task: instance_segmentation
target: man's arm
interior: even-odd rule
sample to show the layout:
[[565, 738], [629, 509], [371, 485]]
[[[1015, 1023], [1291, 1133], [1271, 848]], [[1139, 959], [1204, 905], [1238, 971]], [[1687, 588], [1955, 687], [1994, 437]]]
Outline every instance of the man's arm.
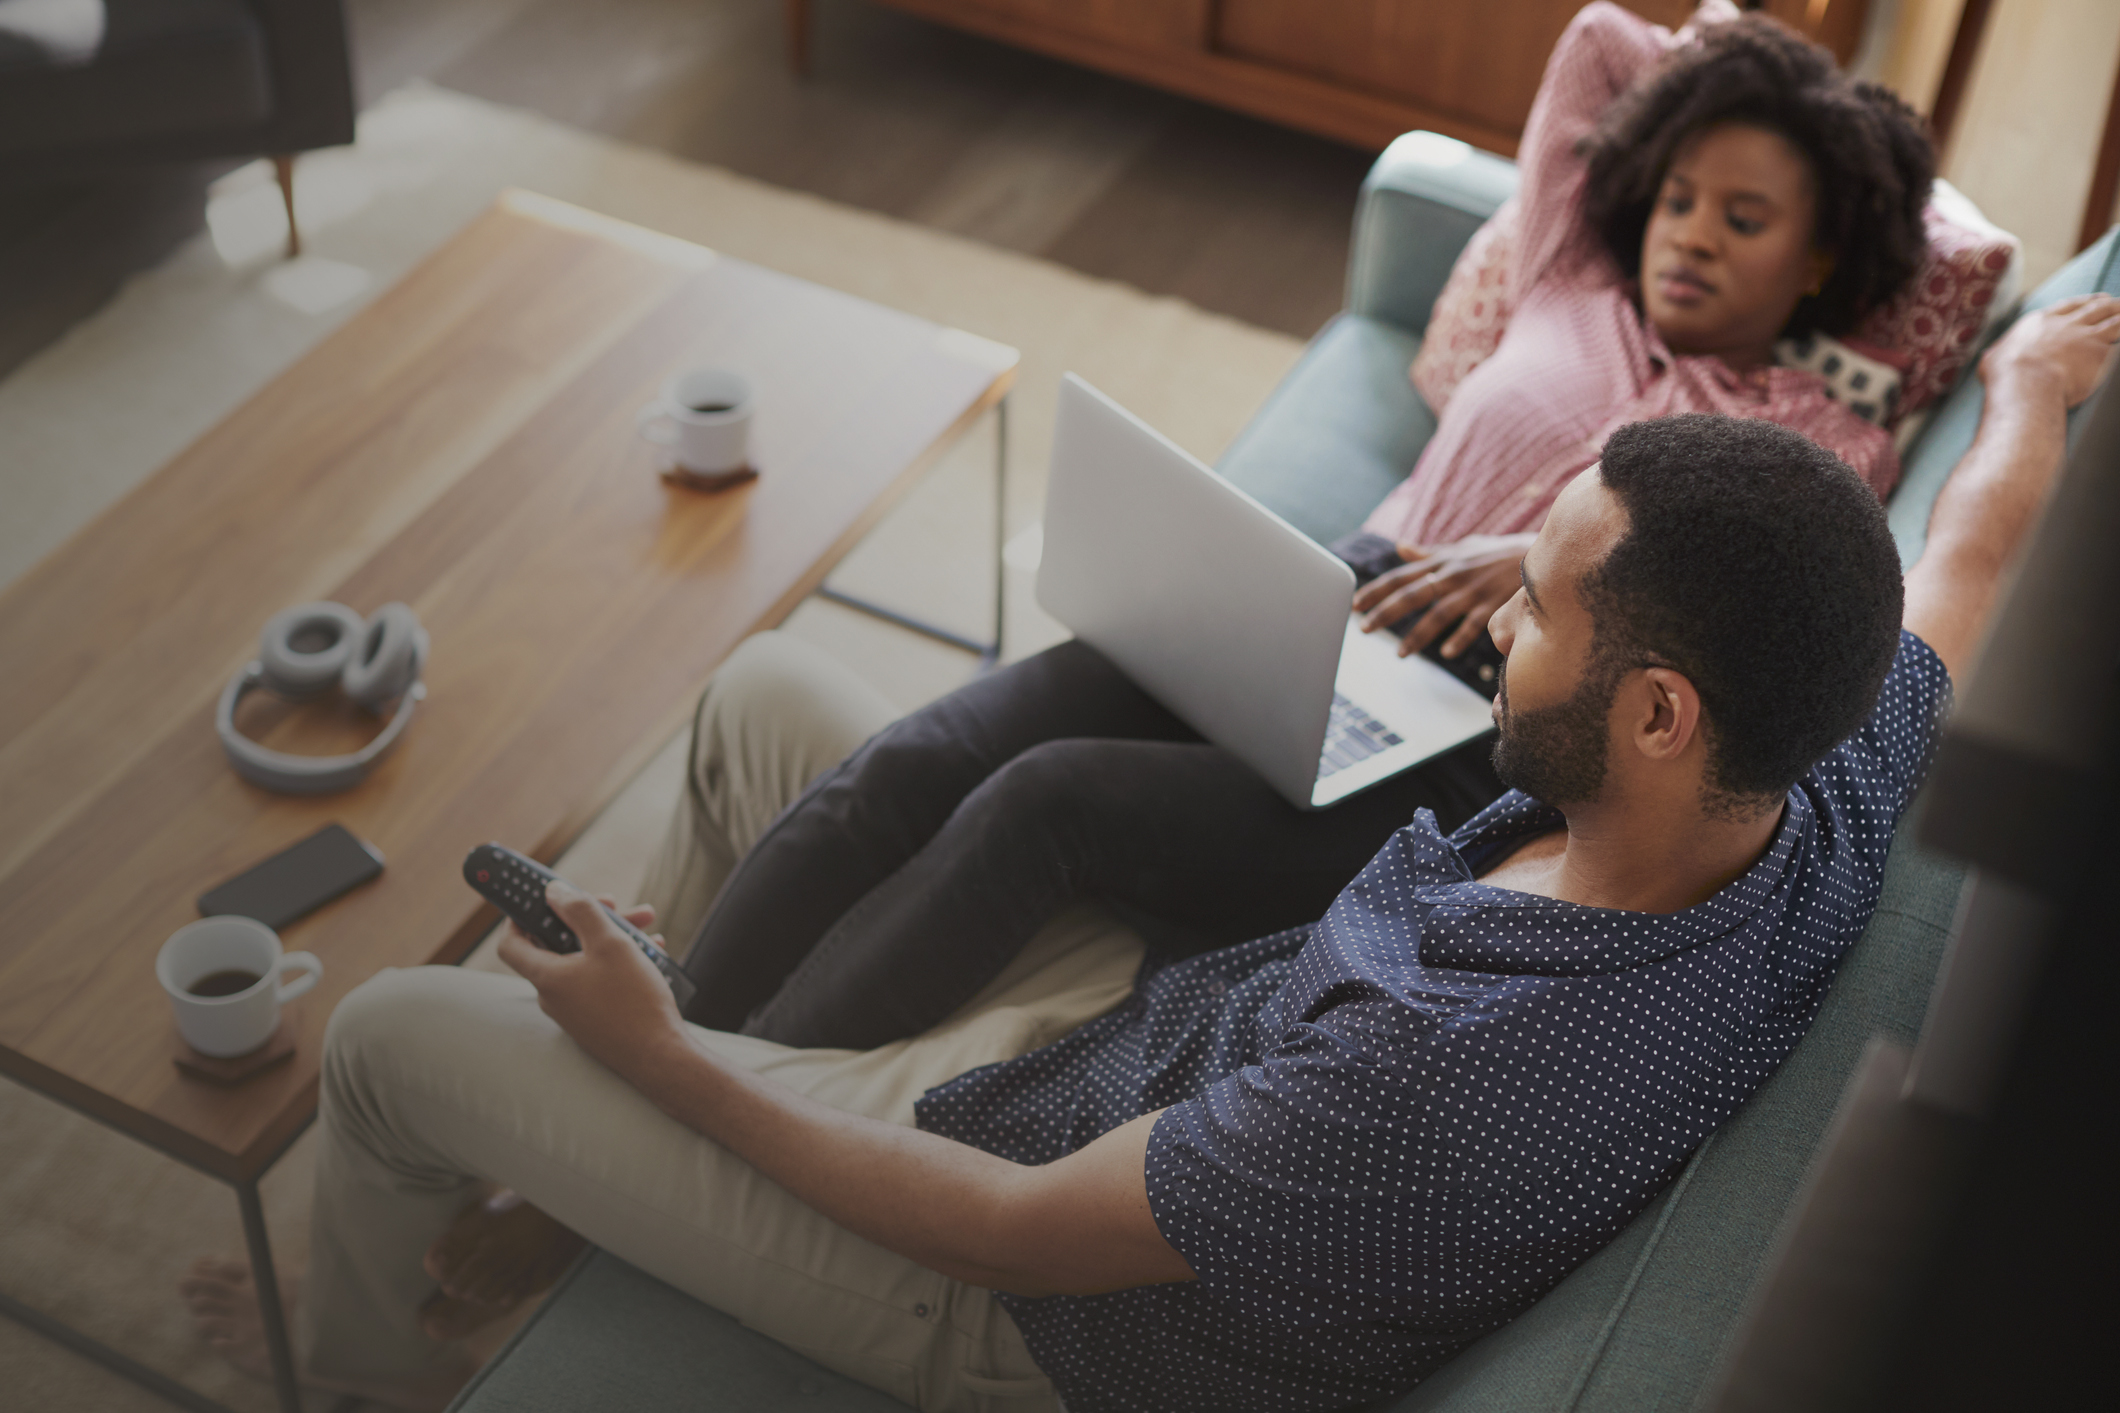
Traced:
[[1906, 576], [1904, 625], [1930, 645], [1955, 680], [1961, 678], [1977, 648], [2002, 576], [2046, 497], [2066, 450], [2066, 412], [2093, 392], [2120, 334], [2120, 301], [2102, 294], [2077, 297], [2022, 317], [1982, 359], [1978, 371], [1986, 387], [1986, 402], [1977, 435], [1935, 502], [1923, 555]]
[[1144, 1169], [1147, 1140], [1158, 1114], [1145, 1114], [1053, 1164], [1027, 1167], [933, 1134], [840, 1111], [725, 1061], [694, 1040], [659, 976], [586, 895], [560, 884], [547, 898], [582, 940], [582, 952], [565, 956], [542, 952], [512, 928], [501, 942], [501, 958], [537, 986], [542, 1007], [579, 1045], [680, 1123], [727, 1147], [839, 1225], [915, 1262], [966, 1282], [1028, 1295], [1092, 1293], [1195, 1278], [1187, 1262], [1163, 1238], [1150, 1212]]

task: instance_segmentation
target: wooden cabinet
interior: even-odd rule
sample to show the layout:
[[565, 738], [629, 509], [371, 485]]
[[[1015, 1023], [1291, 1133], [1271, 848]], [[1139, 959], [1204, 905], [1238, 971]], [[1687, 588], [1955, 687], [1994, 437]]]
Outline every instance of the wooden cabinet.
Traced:
[[[872, 0], [898, 10], [1373, 150], [1412, 128], [1431, 129], [1513, 156], [1550, 49], [1583, 0]], [[1833, 46], [1845, 62], [1859, 34], [1868, 0], [1765, 0], [1767, 9]], [[1659, 23], [1679, 25], [1692, 10], [1694, 0], [1622, 0], [1628, 7]], [[810, 0], [786, 0], [793, 63], [803, 65]]]
[[[1215, 37], [1222, 52], [1399, 100], [1493, 130], [1520, 133], [1552, 46], [1580, 5], [1580, 0], [1490, 0], [1476, 5], [1419, 0], [1221, 0]], [[1687, 0], [1629, 0], [1629, 7], [1662, 24], [1680, 25], [1693, 7]]]
[[1025, 24], [1044, 25], [1109, 43], [1198, 50], [1208, 47], [1213, 0], [969, 0], [972, 5], [991, 10]]

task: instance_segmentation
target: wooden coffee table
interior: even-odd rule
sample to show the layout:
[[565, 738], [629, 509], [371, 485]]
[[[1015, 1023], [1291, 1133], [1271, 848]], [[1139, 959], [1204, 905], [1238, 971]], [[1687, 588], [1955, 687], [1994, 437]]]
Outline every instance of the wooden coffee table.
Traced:
[[[549, 200], [514, 192], [0, 597], [0, 1009], [0, 1072], [236, 1188], [260, 1288], [274, 1288], [257, 1180], [315, 1116], [321, 1032], [338, 998], [383, 968], [460, 960], [497, 918], [458, 873], [468, 848], [494, 838], [551, 861], [678, 726], [706, 678], [744, 636], [783, 619], [927, 466], [1010, 388], [1015, 350]], [[241, 782], [224, 760], [211, 721], [220, 688], [252, 655], [264, 619], [285, 605], [328, 597], [368, 613], [392, 599], [412, 604], [433, 636], [425, 702], [397, 750], [354, 790], [314, 799], [274, 796]], [[335, 819], [382, 849], [383, 877], [284, 930], [285, 944], [323, 959], [323, 982], [289, 1010], [294, 1059], [226, 1089], [178, 1073], [175, 1032], [152, 962], [203, 889]], [[696, 363], [738, 369], [756, 388], [752, 484], [709, 496], [668, 486], [632, 421], [671, 370]], [[346, 749], [375, 730], [352, 711], [263, 703], [245, 721], [266, 743], [297, 752]], [[267, 1300], [282, 1407], [300, 1407], [276, 1297]], [[190, 1407], [215, 1405], [99, 1346], [88, 1351]], [[93, 1342], [9, 1301], [5, 1310], [85, 1350]]]

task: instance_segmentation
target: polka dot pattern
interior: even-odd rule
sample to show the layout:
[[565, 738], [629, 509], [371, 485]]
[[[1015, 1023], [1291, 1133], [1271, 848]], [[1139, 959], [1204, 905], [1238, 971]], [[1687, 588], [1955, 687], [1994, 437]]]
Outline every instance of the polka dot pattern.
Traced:
[[1512, 791], [1446, 839], [1426, 810], [1392, 839], [1316, 924], [1167, 965], [1151, 957], [1129, 1002], [1053, 1045], [931, 1089], [916, 1110], [920, 1126], [1025, 1163], [1050, 1162], [1142, 1113], [1165, 1108], [1148, 1144], [1146, 1183], [1157, 1225], [1200, 1279], [1091, 1297], [1001, 1298], [1071, 1410], [1324, 1410], [1380, 1399], [1413, 1385], [1466, 1345], [1511, 1319], [1616, 1234], [1660, 1192], [1695, 1147], [1763, 1082], [1807, 1030], [1842, 957], [1870, 920], [1895, 824], [1920, 778], [1950, 685], [1939, 659], [1907, 633], [1872, 718], [1795, 786], [1768, 850], [1744, 876], [1696, 907], [1668, 916], [1591, 908], [1483, 885], [1474, 876], [1522, 837], [1561, 825], [1557, 811]]

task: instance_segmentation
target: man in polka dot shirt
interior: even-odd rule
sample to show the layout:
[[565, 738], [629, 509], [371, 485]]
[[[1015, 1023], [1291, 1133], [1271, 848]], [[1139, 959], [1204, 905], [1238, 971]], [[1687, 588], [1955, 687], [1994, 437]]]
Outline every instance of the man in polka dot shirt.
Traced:
[[[1990, 403], [1978, 437], [1936, 504], [1925, 555], [1904, 580], [1876, 498], [1830, 453], [1773, 424], [1696, 414], [1626, 427], [1557, 501], [1490, 631], [1507, 658], [1495, 762], [1513, 789], [1447, 837], [1427, 811], [1400, 830], [1316, 924], [1099, 982], [1093, 957], [1048, 959], [1044, 994], [1005, 990], [991, 1008], [877, 1052], [803, 1051], [684, 1024], [660, 978], [587, 898], [559, 884], [550, 895], [585, 947], [558, 957], [510, 934], [500, 952], [525, 981], [436, 967], [383, 975], [340, 1003], [327, 1041], [313, 1265], [304, 1299], [306, 1375], [317, 1383], [436, 1405], [466, 1373], [447, 1338], [506, 1303], [506, 1242], [454, 1266], [442, 1241], [478, 1177], [506, 1182], [555, 1220], [828, 1364], [929, 1409], [1332, 1409], [1406, 1389], [1537, 1298], [1627, 1223], [1795, 1046], [1875, 904], [1893, 827], [1919, 783], [1953, 674], [1968, 666], [1996, 589], [2063, 456], [2066, 409], [2090, 394], [2120, 333], [2120, 302], [2097, 296], [2024, 317], [1984, 361]], [[240, 1274], [202, 1268], [191, 1295], [209, 1334], [241, 1364], [260, 1353]]]

